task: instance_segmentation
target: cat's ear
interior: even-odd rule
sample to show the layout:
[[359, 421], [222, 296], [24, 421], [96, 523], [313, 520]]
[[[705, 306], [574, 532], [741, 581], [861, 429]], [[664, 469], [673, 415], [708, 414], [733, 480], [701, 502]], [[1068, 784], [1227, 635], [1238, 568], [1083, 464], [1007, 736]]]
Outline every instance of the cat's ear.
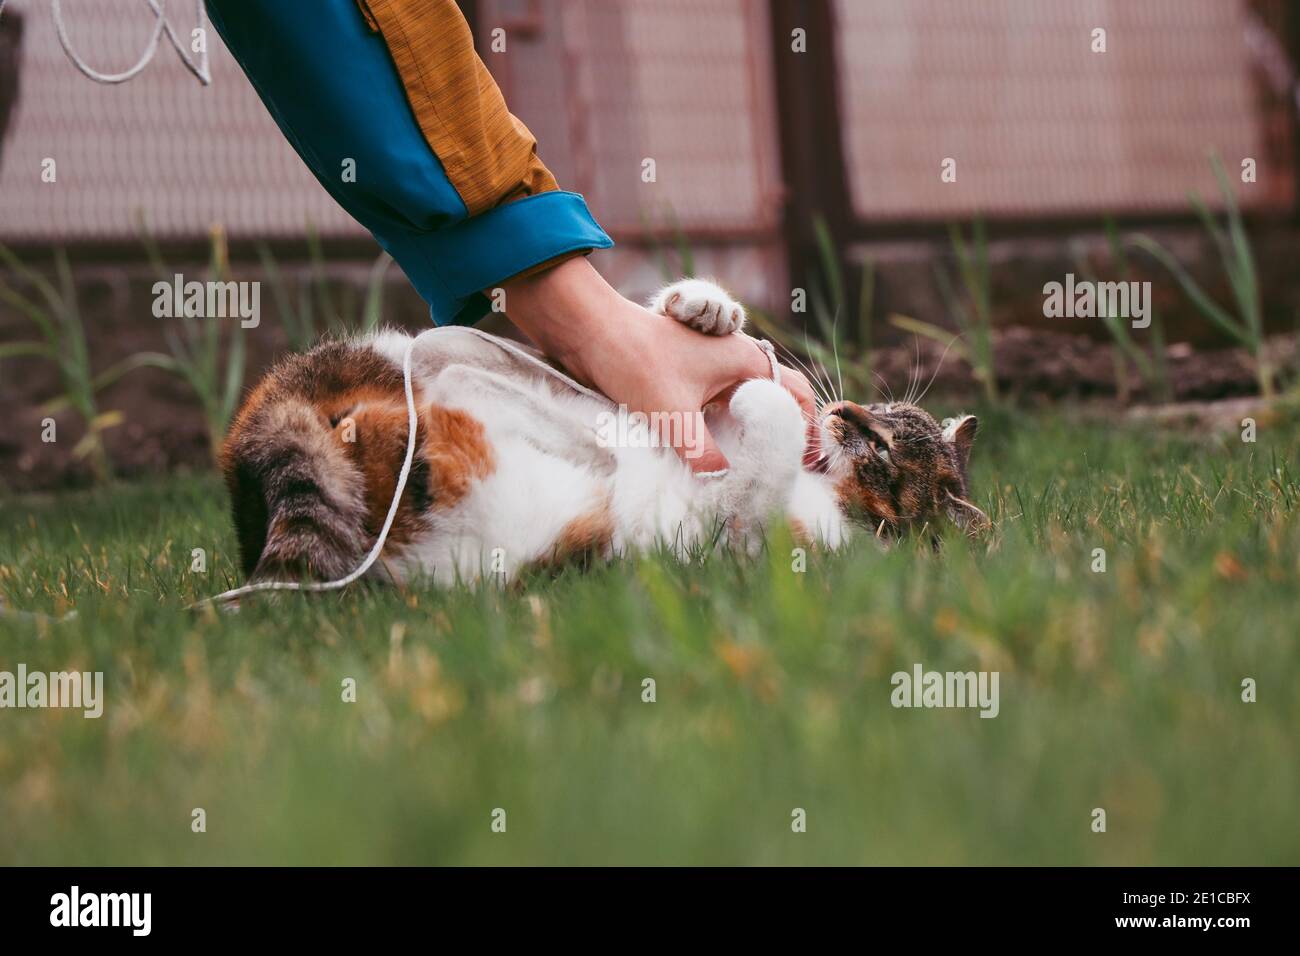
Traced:
[[957, 454], [958, 461], [964, 475], [966, 472], [972, 445], [978, 430], [978, 419], [973, 415], [963, 415], [953, 418], [945, 419], [943, 423], [943, 439], [952, 444]]
[[947, 511], [949, 519], [969, 536], [976, 537], [991, 529], [992, 525], [991, 521], [981, 509], [966, 499], [952, 493], [947, 492]]

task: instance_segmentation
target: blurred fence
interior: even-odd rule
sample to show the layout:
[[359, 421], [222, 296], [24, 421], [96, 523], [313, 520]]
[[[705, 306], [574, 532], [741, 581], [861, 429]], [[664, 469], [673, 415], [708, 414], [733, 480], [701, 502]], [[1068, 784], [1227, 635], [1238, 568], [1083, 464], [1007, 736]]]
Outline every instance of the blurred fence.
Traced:
[[[1232, 169], [1246, 156], [1257, 160], [1257, 183], [1241, 193], [1248, 209], [1291, 214], [1296, 204], [1294, 49], [1298, 15], [1282, 0], [979, 0], [464, 0], [482, 51], [513, 109], [537, 134], [542, 155], [564, 186], [583, 192], [621, 248], [601, 256], [602, 269], [635, 291], [659, 278], [648, 240], [683, 232], [703, 257], [701, 268], [727, 275], [741, 293], [764, 302], [783, 283], [787, 249], [806, 244], [811, 217], [825, 214], [838, 241], [871, 238], [898, 222], [924, 228], [977, 213], [1014, 222], [1097, 221], [1102, 214], [1186, 215], [1189, 190], [1216, 197], [1205, 152], [1217, 148]], [[10, 0], [0, 21], [0, 120], [11, 114], [0, 152], [0, 242], [132, 241], [138, 213], [163, 237], [196, 237], [220, 220], [233, 238], [299, 236], [310, 221], [328, 239], [365, 235], [322, 191], [280, 134], [214, 31], [208, 30], [213, 85], [203, 88], [165, 44], [143, 73], [119, 87], [94, 84], [75, 69], [59, 47], [47, 0]], [[99, 70], [125, 69], [139, 57], [155, 21], [144, 0], [62, 0], [70, 41]], [[191, 3], [171, 0], [166, 13], [184, 38], [196, 13]], [[57, 187], [39, 179], [46, 158], [57, 161]], [[940, 182], [940, 162], [956, 159], [957, 182]], [[1092, 52], [1092, 29], [1106, 29], [1106, 53]], [[806, 50], [793, 50], [795, 28], [805, 31]]]
[[[1233, 170], [1247, 156], [1257, 161], [1257, 182], [1242, 194], [1243, 205], [1256, 209], [1291, 209], [1295, 204], [1294, 80], [1278, 76], [1266, 41], [1286, 43], [1283, 2], [1249, 3], [1230, 0], [1104, 0], [1090, 3], [996, 0], [965, 4], [933, 0], [835, 0], [836, 55], [845, 158], [853, 213], [867, 220], [947, 219], [979, 213], [1006, 218], [1185, 211], [1188, 190], [1219, 196], [1206, 154], [1216, 150]], [[956, 182], [940, 181], [941, 159], [956, 159]]]
[[[299, 237], [310, 220], [326, 236], [357, 236], [367, 234], [329, 198], [291, 149], [213, 29], [207, 30], [213, 84], [204, 88], [165, 42], [140, 74], [120, 85], [103, 85], [85, 78], [67, 58], [57, 38], [49, 0], [9, 0], [0, 21], [21, 18], [22, 41], [4, 45], [4, 58], [16, 58], [16, 90], [7, 82], [0, 96], [13, 102], [8, 130], [0, 147], [0, 242], [57, 242], [134, 240], [134, 217], [143, 212], [153, 233], [165, 237], [197, 237], [219, 220], [233, 237]], [[63, 0], [61, 7], [69, 41], [89, 65], [104, 72], [126, 70], [138, 60], [157, 21], [144, 0]], [[173, 28], [187, 44], [197, 16], [193, 2], [172, 0], [164, 8]], [[54, 159], [57, 182], [42, 182], [42, 162]]]

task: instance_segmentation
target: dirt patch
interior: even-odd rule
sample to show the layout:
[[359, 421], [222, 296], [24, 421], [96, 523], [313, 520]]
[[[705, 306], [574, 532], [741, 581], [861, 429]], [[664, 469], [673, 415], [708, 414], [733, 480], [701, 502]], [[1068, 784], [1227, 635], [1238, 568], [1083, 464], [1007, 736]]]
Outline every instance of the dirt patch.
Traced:
[[[1085, 336], [1014, 327], [995, 334], [994, 361], [999, 393], [1023, 402], [1109, 398], [1127, 402], [1150, 402], [1156, 398], [1127, 359], [1117, 372], [1115, 347]], [[1184, 342], [1165, 349], [1171, 398], [1179, 402], [1254, 395], [1258, 392], [1252, 361], [1244, 348], [1194, 350]], [[944, 346], [932, 340], [921, 339], [875, 352], [874, 367], [896, 395], [901, 396], [914, 378], [923, 384], [934, 380], [929, 394], [975, 399], [982, 388], [968, 366], [950, 352], [944, 359]], [[1274, 336], [1267, 345], [1275, 368], [1291, 368], [1296, 358], [1295, 336]]]

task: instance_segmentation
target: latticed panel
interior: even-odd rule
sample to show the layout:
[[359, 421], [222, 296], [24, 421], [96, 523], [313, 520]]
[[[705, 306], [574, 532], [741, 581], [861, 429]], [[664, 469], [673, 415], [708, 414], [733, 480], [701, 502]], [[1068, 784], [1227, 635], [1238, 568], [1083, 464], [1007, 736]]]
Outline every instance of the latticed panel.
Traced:
[[[214, 30], [207, 28], [213, 84], [205, 88], [182, 66], [173, 48], [163, 43], [152, 61], [137, 77], [118, 85], [101, 85], [83, 76], [68, 59], [58, 41], [48, 0], [9, 0], [3, 16], [20, 13], [24, 22], [17, 104], [0, 155], [0, 240], [123, 240], [135, 236], [134, 216], [144, 211], [151, 231], [162, 237], [200, 237], [213, 223], [222, 222], [232, 236], [296, 236], [311, 222], [325, 236], [363, 236], [365, 231], [337, 206], [293, 152]], [[89, 65], [103, 72], [119, 72], [137, 62], [156, 20], [145, 3], [122, 0], [63, 0], [61, 5], [71, 45]], [[188, 45], [197, 14], [193, 0], [169, 0], [165, 8], [175, 31]], [[57, 182], [41, 182], [42, 160], [55, 159]]]
[[[606, 229], [625, 236], [675, 220], [689, 233], [720, 238], [748, 238], [774, 233], [778, 220], [780, 176], [766, 4], [743, 0], [480, 0], [478, 23], [484, 59], [502, 86], [511, 110], [527, 123], [539, 140], [539, 153], [565, 187], [583, 192]], [[492, 50], [493, 30], [504, 30], [505, 51]], [[653, 160], [654, 182], [645, 182], [646, 160]]]
[[[1097, 0], [1075, 3], [1010, 0], [953, 3], [946, 0], [834, 0], [845, 161], [855, 213], [868, 220], [934, 219], [978, 213], [1015, 218], [1061, 214], [1174, 212], [1187, 210], [1189, 190], [1213, 200], [1219, 193], [1206, 155], [1220, 153], [1245, 206], [1290, 209], [1295, 199], [1290, 80], [1276, 67], [1283, 5], [1219, 0]], [[1240, 185], [1240, 162], [1247, 157], [1257, 160], [1257, 183]], [[941, 182], [941, 162], [956, 160], [956, 183]], [[1105, 29], [1106, 52], [1093, 52], [1093, 29]]]

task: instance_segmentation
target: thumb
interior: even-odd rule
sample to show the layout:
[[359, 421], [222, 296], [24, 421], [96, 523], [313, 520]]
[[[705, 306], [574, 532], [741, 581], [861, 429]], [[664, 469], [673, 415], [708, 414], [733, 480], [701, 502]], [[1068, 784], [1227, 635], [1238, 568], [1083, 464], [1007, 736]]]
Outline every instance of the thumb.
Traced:
[[688, 434], [684, 434], [681, 441], [673, 442], [674, 449], [695, 475], [699, 476], [725, 471], [730, 465], [709, 430], [702, 413], [697, 412], [692, 415], [687, 415], [684, 420], [692, 424]]

